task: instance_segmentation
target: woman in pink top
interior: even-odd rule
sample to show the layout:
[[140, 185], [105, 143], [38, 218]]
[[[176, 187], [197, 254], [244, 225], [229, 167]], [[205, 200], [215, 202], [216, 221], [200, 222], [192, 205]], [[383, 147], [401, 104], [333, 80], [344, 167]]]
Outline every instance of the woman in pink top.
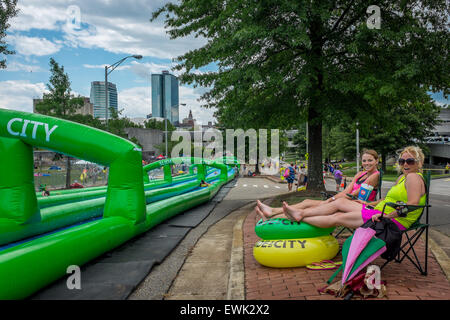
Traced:
[[[376, 198], [379, 176], [379, 172], [377, 168], [379, 156], [375, 150], [369, 150], [363, 150], [362, 159], [362, 165], [364, 170], [357, 173], [352, 180], [352, 181], [344, 190], [327, 200], [317, 200], [307, 199], [299, 203], [293, 205], [290, 207], [297, 209], [304, 209], [318, 206], [337, 200], [335, 199], [343, 198], [352, 199], [346, 194], [350, 194], [356, 198], [358, 197], [360, 188], [363, 183], [371, 185], [374, 187], [369, 197], [368, 201], [372, 201]], [[275, 216], [283, 214], [283, 208], [273, 208], [262, 203], [261, 201], [257, 200], [257, 206], [259, 210], [257, 210], [263, 220], [269, 219]]]

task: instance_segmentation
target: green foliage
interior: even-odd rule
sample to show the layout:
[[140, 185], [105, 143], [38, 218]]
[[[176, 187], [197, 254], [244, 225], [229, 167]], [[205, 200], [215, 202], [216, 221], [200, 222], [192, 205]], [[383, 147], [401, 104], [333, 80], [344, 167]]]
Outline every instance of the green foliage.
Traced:
[[[0, 54], [4, 55], [8, 55], [15, 54], [14, 50], [9, 50], [7, 45], [4, 39], [6, 36], [6, 31], [10, 26], [8, 20], [16, 16], [19, 10], [16, 8], [17, 0], [0, 0]], [[0, 69], [6, 68], [6, 59], [2, 59], [0, 62]]]
[[298, 131], [294, 136], [293, 138], [293, 142], [296, 146], [297, 144], [296, 151], [296, 155], [298, 159], [304, 159], [307, 152], [306, 147], [307, 149], [306, 132], [306, 123], [305, 123], [301, 125], [300, 124]]
[[[165, 130], [165, 121], [159, 121], [155, 119], [148, 119], [148, 120], [144, 122], [144, 124], [145, 128], [149, 129], [153, 129], [160, 130], [164, 132]], [[174, 125], [169, 121], [167, 121], [167, 131], [170, 132], [174, 131], [176, 129]]]
[[74, 114], [72, 115], [66, 116], [65, 118], [71, 121], [84, 124], [98, 129], [105, 130], [106, 130], [106, 128], [104, 124], [97, 118], [95, 118], [91, 115]]
[[68, 74], [64, 72], [64, 67], [59, 65], [53, 58], [50, 58], [51, 76], [47, 85], [49, 93], [44, 93], [43, 100], [36, 105], [36, 112], [43, 114], [50, 115], [62, 118], [66, 118], [74, 114], [78, 108], [84, 104], [83, 98], [79, 96], [75, 97], [71, 92], [70, 82]]
[[[372, 3], [362, 0], [294, 1], [286, 0], [236, 1], [214, 0], [183, 0], [176, 3], [169, 3], [152, 14], [152, 21], [164, 13], [166, 26], [172, 39], [192, 35], [205, 37], [208, 41], [203, 47], [187, 52], [176, 59], [179, 64], [174, 68], [183, 72], [181, 82], [213, 88], [202, 95], [206, 107], [217, 108], [216, 117], [223, 126], [238, 128], [288, 128], [303, 121], [308, 121], [310, 154], [308, 167], [310, 178], [308, 188], [322, 188], [322, 123], [333, 126], [337, 118], [345, 122], [354, 122], [357, 118], [362, 123], [369, 110], [375, 114], [383, 114], [391, 108], [414, 100], [416, 88], [421, 87], [448, 94], [450, 80], [448, 50], [450, 43], [448, 24], [449, 3], [444, 0], [427, 1], [379, 0]], [[366, 11], [370, 4], [377, 4], [381, 9], [381, 29], [369, 29], [366, 22], [369, 16]], [[213, 63], [218, 65], [218, 71], [199, 73], [195, 70]]]
[[[122, 117], [121, 119], [120, 115], [122, 114], [123, 110], [116, 111], [114, 108], [110, 108], [110, 112], [109, 113], [112, 117], [108, 120], [108, 124], [106, 130], [107, 131], [111, 133], [122, 137], [128, 139], [128, 136], [126, 132], [125, 133], [125, 128], [144, 128], [140, 125], [136, 124], [126, 117]], [[134, 140], [137, 141], [137, 139]]]
[[[440, 112], [440, 107], [434, 104], [423, 88], [416, 89], [416, 99], [411, 101], [406, 101], [400, 104], [390, 105], [388, 101], [386, 111], [381, 113], [373, 112], [368, 112], [366, 117], [359, 123], [360, 141], [360, 153], [363, 148], [373, 149], [385, 157], [395, 154], [396, 150], [400, 149], [408, 145], [418, 145], [427, 153], [427, 148], [424, 142], [424, 138], [431, 135], [433, 129], [438, 123], [438, 116]], [[341, 121], [332, 128], [330, 134], [327, 139], [330, 146], [330, 153], [333, 158], [341, 158], [354, 159], [356, 152], [356, 125], [355, 121]]]

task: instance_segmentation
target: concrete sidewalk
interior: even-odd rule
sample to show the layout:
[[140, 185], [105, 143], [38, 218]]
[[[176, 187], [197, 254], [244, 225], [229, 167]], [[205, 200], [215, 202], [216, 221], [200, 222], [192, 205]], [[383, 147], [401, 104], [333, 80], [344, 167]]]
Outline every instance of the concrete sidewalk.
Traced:
[[[212, 227], [204, 234], [188, 257], [168, 293], [165, 299], [260, 300], [337, 300], [341, 299], [328, 294], [322, 295], [318, 293], [318, 289], [324, 287], [329, 277], [333, 274], [334, 270], [320, 271], [314, 271], [303, 268], [269, 268], [260, 265], [253, 257], [253, 246], [259, 240], [254, 231], [255, 225], [259, 218], [254, 211], [254, 204], [250, 203], [232, 213]], [[428, 276], [421, 276], [411, 262], [405, 259], [401, 264], [391, 262], [382, 271], [382, 280], [387, 281], [387, 296], [382, 300], [450, 300], [450, 267], [449, 258], [436, 242], [430, 237], [430, 246], [428, 262]], [[418, 252], [423, 253], [424, 243], [421, 238], [416, 245]], [[385, 261], [379, 257], [372, 264], [382, 265]], [[345, 237], [337, 237], [341, 245], [345, 241]], [[444, 235], [439, 241], [448, 242], [448, 238]], [[340, 254], [332, 260], [342, 261]]]
[[[255, 225], [259, 218], [254, 211], [254, 200], [248, 200], [268, 189], [262, 189], [253, 187], [249, 190], [235, 189], [226, 196], [219, 206], [200, 226], [193, 230], [173, 253], [164, 262], [154, 270], [129, 299], [204, 300], [277, 300], [342, 300], [330, 295], [320, 295], [317, 290], [325, 286], [328, 279], [334, 271], [312, 271], [305, 268], [269, 268], [260, 265], [253, 257], [253, 246], [259, 240], [254, 231]], [[382, 280], [387, 281], [387, 296], [383, 300], [450, 300], [450, 261], [446, 253], [442, 248], [450, 244], [450, 238], [436, 231], [430, 229], [428, 276], [422, 276], [407, 259], [400, 264], [392, 262], [381, 271]], [[420, 239], [416, 245], [418, 252], [423, 254], [424, 241]], [[385, 261], [380, 258], [371, 263], [381, 265]], [[346, 238], [339, 236], [338, 240], [341, 245]], [[342, 260], [340, 254], [332, 260], [338, 261]], [[248, 183], [243, 180], [236, 184]], [[340, 274], [335, 280], [340, 279]]]
[[[257, 300], [262, 299], [273, 300], [277, 299], [288, 300], [331, 300], [340, 299], [328, 294], [320, 295], [317, 290], [327, 285], [326, 282], [335, 270], [316, 271], [303, 268], [269, 268], [260, 265], [253, 257], [253, 246], [259, 240], [254, 231], [255, 226], [260, 217], [252, 210], [248, 214], [243, 226], [244, 246], [245, 290], [247, 300]], [[422, 276], [415, 268], [410, 261], [406, 260], [399, 264], [391, 261], [381, 272], [381, 279], [387, 282], [387, 296], [382, 300], [450, 300], [450, 284], [443, 269], [444, 267], [448, 273], [448, 257], [441, 256], [445, 265], [441, 267], [431, 249], [428, 258], [428, 276]], [[424, 243], [421, 238], [416, 245], [418, 252], [424, 252]], [[378, 258], [372, 263], [381, 266], [385, 260]], [[341, 245], [345, 241], [345, 237], [337, 237]], [[333, 261], [343, 261], [340, 253]], [[335, 280], [340, 279], [340, 274]]]

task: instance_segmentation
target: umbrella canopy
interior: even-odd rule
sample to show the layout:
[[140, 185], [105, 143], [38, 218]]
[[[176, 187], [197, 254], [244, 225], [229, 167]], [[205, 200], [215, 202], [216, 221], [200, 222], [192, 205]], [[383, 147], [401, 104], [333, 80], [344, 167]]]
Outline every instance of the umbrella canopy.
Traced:
[[341, 270], [343, 270], [342, 285], [343, 285], [357, 275], [359, 271], [369, 264], [386, 250], [385, 242], [382, 240], [375, 237], [375, 230], [368, 228], [358, 228], [351, 237], [348, 238], [344, 243], [342, 249], [343, 262], [340, 269], [339, 268], [328, 281], [329, 284], [339, 272]]

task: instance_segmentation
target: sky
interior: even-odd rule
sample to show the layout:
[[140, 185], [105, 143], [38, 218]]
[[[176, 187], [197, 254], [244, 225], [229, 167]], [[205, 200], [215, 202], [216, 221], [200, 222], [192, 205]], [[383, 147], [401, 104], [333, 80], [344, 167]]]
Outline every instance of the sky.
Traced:
[[[32, 98], [41, 98], [51, 77], [49, 63], [51, 56], [63, 67], [71, 82], [71, 88], [74, 94], [89, 97], [91, 81], [104, 81], [104, 66], [113, 64], [128, 55], [143, 55], [141, 60], [129, 58], [108, 76], [108, 81], [116, 84], [118, 90], [119, 110], [123, 110], [122, 115], [132, 118], [145, 116], [151, 112], [151, 74], [167, 70], [178, 77], [181, 72], [172, 70], [174, 58], [193, 49], [200, 48], [206, 43], [206, 39], [190, 37], [171, 40], [165, 31], [163, 17], [153, 22], [149, 22], [152, 12], [164, 5], [168, 0], [18, 0], [19, 14], [11, 20], [6, 39], [10, 49], [15, 50], [16, 54], [6, 56], [7, 68], [0, 71], [0, 108], [10, 109], [32, 112]], [[201, 107], [200, 95], [208, 89], [184, 84], [179, 87], [180, 102], [187, 106], [180, 106], [180, 121], [188, 115], [191, 109], [195, 119], [204, 124], [214, 120], [214, 110]], [[201, 72], [210, 71], [214, 67], [208, 67], [197, 71]]]
[[[0, 71], [0, 108], [19, 110], [32, 112], [32, 98], [41, 98], [50, 79], [49, 61], [52, 56], [63, 67], [71, 80], [71, 87], [74, 94], [89, 97], [91, 81], [104, 81], [104, 66], [112, 64], [129, 55], [143, 55], [142, 60], [128, 59], [108, 76], [108, 81], [115, 83], [118, 89], [119, 110], [123, 110], [122, 115], [132, 118], [145, 116], [151, 112], [151, 74], [168, 70], [175, 75], [179, 75], [179, 71], [171, 71], [174, 65], [173, 58], [194, 49], [202, 47], [206, 43], [205, 39], [190, 36], [179, 39], [171, 40], [165, 31], [163, 16], [150, 23], [151, 13], [165, 4], [168, 0], [18, 0], [18, 7], [20, 11], [16, 17], [10, 20], [11, 25], [7, 32], [6, 42], [17, 54], [6, 56], [7, 68]], [[180, 122], [192, 109], [193, 117], [203, 124], [214, 120], [213, 109], [202, 108], [199, 98], [207, 89], [190, 85], [180, 85], [180, 102], [187, 106], [180, 106]], [[444, 98], [441, 93], [431, 95], [439, 105], [449, 104], [449, 100]], [[195, 71], [204, 72], [214, 70], [214, 65]]]

